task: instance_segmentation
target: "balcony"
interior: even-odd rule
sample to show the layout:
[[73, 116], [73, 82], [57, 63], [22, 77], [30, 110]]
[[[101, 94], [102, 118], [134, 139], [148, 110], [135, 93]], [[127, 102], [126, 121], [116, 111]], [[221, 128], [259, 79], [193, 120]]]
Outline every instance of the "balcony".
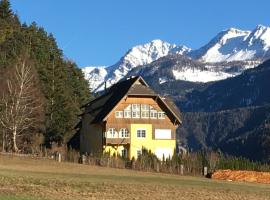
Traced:
[[123, 131], [119, 132], [116, 132], [115, 129], [109, 129], [109, 130], [105, 135], [105, 143], [108, 144], [115, 144], [113, 145], [122, 144], [130, 144], [130, 136], [129, 132], [125, 129], [120, 129]]
[[118, 145], [125, 144], [130, 144], [130, 140], [129, 136], [128, 138], [109, 138], [105, 137], [105, 143], [108, 144]]

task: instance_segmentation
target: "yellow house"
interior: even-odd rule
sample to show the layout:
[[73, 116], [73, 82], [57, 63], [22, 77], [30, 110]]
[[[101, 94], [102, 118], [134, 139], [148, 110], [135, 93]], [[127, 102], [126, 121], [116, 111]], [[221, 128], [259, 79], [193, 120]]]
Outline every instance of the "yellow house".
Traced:
[[155, 93], [141, 77], [132, 77], [119, 82], [108, 89], [102, 95], [85, 105], [85, 111], [82, 117], [80, 128], [80, 149], [81, 153], [98, 154], [108, 152], [126, 157], [130, 159], [134, 157], [136, 159], [142, 152], [142, 147], [150, 150], [160, 158], [172, 156], [173, 152], [176, 147], [176, 129], [181, 123], [180, 112], [172, 101]]

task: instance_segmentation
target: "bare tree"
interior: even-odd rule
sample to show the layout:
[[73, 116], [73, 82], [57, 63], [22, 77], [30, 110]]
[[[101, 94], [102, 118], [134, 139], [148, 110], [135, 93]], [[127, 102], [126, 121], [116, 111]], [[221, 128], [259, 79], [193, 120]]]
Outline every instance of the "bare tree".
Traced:
[[[14, 152], [18, 152], [17, 138], [23, 134], [27, 130], [34, 127], [37, 120], [37, 113], [41, 105], [37, 90], [35, 84], [36, 83], [35, 78], [36, 75], [30, 64], [24, 59], [20, 59], [18, 63], [15, 67], [13, 71], [7, 78], [6, 84], [7, 88], [6, 92], [4, 93], [1, 101], [2, 109], [0, 115], [0, 122], [2, 126], [5, 130], [3, 132], [9, 136], [12, 142], [12, 149]], [[7, 137], [7, 135], [4, 136]]]

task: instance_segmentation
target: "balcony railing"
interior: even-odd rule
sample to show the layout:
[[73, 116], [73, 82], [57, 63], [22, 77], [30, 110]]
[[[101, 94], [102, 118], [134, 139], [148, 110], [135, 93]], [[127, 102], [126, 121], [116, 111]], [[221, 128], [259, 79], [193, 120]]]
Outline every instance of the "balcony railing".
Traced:
[[120, 144], [118, 145], [123, 144], [130, 144], [130, 138], [129, 137], [127, 138], [109, 138], [105, 137], [105, 140], [106, 144]]

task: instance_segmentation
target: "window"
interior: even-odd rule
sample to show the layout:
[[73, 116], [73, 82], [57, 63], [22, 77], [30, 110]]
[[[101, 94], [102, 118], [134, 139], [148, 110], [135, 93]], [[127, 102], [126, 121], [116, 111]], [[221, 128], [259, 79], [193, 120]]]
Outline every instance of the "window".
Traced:
[[140, 104], [132, 104], [132, 111], [140, 111]]
[[141, 118], [149, 118], [149, 111], [142, 111], [141, 114]]
[[129, 105], [123, 110], [127, 110], [131, 111], [131, 105]]
[[141, 156], [142, 155], [142, 151], [143, 150], [139, 149], [137, 151], [137, 158]]
[[124, 110], [124, 118], [131, 118], [131, 105], [128, 105]]
[[125, 110], [124, 113], [124, 118], [131, 118], [131, 111]]
[[127, 149], [122, 149], [121, 152], [121, 156], [125, 158], [129, 157], [128, 156], [128, 154]]
[[125, 128], [121, 128], [119, 134], [120, 137], [123, 138], [128, 138], [129, 136], [128, 130]]
[[117, 138], [117, 133], [115, 129], [116, 128], [109, 128], [107, 135], [107, 138]]
[[137, 138], [145, 138], [146, 136], [146, 130], [137, 130]]
[[132, 118], [140, 118], [140, 111], [132, 111]]
[[150, 113], [150, 118], [153, 119], [157, 119], [157, 111], [155, 110], [151, 110]]
[[172, 137], [172, 133], [171, 129], [155, 129], [155, 139], [171, 139]]
[[149, 111], [149, 105], [147, 104], [141, 104], [141, 110], [144, 111]]
[[123, 118], [123, 111], [116, 111], [115, 113], [115, 117], [118, 118]]
[[165, 119], [165, 113], [163, 112], [158, 112], [158, 119]]

